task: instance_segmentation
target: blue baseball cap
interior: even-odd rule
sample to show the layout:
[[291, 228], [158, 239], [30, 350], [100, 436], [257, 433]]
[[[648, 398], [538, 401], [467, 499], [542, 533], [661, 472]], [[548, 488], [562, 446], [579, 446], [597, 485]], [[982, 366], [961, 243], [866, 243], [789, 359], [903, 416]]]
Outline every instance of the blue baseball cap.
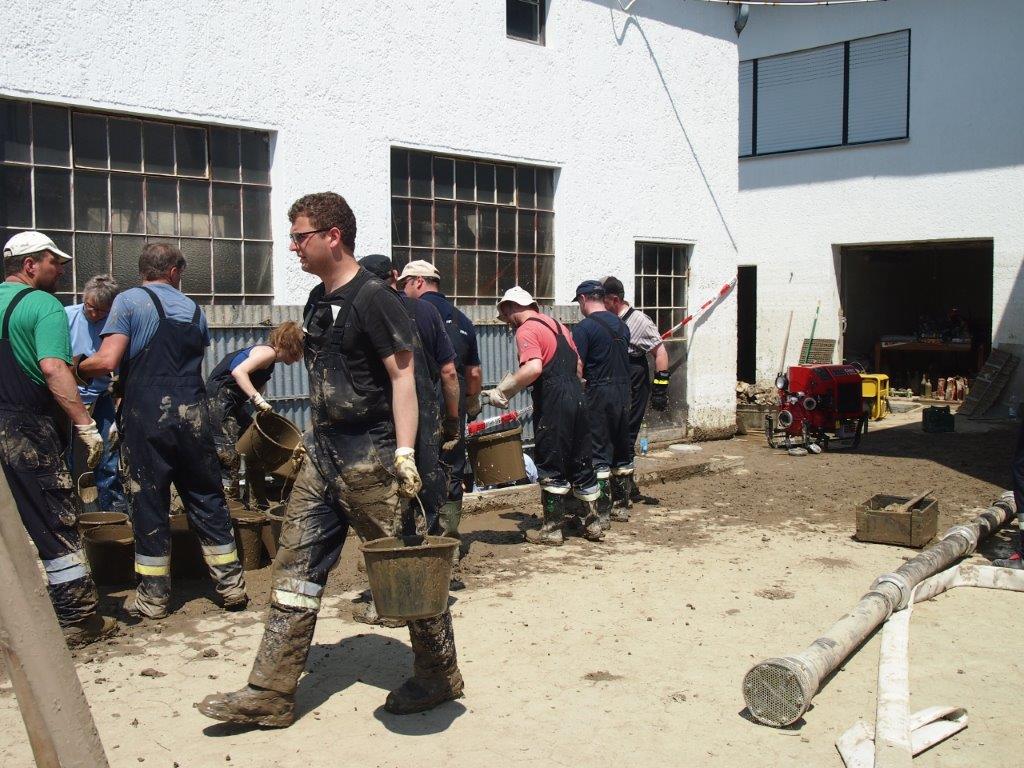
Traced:
[[577, 286], [574, 295], [574, 299], [581, 295], [592, 295], [596, 294], [601, 296], [605, 296], [606, 290], [602, 283], [596, 280], [591, 279], [584, 281]]

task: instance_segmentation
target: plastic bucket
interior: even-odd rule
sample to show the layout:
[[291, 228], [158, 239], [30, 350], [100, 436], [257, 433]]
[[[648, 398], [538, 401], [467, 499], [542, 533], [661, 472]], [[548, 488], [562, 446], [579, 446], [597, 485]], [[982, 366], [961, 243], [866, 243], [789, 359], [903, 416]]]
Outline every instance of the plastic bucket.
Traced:
[[285, 506], [283, 503], [274, 505], [264, 513], [265, 524], [261, 530], [261, 537], [264, 548], [268, 555], [272, 562], [276, 557], [278, 549], [280, 536], [284, 518]]
[[518, 481], [527, 477], [522, 448], [522, 428], [518, 426], [511, 429], [468, 438], [467, 444], [470, 460], [473, 467], [475, 479], [478, 485], [496, 485]]
[[132, 529], [128, 526], [114, 524], [88, 528], [83, 534], [85, 551], [95, 583], [102, 586], [128, 584], [135, 580], [134, 567], [134, 542]]
[[290, 420], [271, 411], [257, 413], [248, 427], [236, 444], [237, 451], [246, 457], [249, 462], [265, 468], [273, 468], [275, 471], [283, 465], [287, 465], [301, 442], [301, 434], [298, 429]]
[[360, 547], [364, 557], [369, 584], [378, 614], [386, 618], [413, 620], [441, 615], [447, 608], [453, 553], [460, 543], [455, 539], [435, 536], [410, 536], [399, 538], [388, 537], [365, 542]]
[[171, 577], [192, 579], [205, 578], [209, 572], [203, 557], [201, 547], [198, 537], [189, 525], [188, 516], [184, 514], [170, 515], [171, 549]]
[[264, 516], [260, 513], [243, 510], [231, 513], [234, 528], [238, 557], [243, 569], [247, 571], [260, 568], [262, 564], [263, 545], [261, 539], [261, 534], [265, 523]]
[[129, 518], [127, 514], [113, 511], [97, 511], [95, 512], [85, 512], [80, 515], [78, 519], [78, 526], [83, 531], [99, 527], [113, 525], [118, 525], [127, 526]]

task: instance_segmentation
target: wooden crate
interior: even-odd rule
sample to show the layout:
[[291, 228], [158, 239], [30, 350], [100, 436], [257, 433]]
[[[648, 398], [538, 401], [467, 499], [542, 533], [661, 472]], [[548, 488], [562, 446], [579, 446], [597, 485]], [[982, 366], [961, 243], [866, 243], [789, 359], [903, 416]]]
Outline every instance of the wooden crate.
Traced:
[[856, 509], [856, 538], [860, 541], [921, 548], [931, 541], [937, 533], [938, 511], [938, 504], [936, 500], [927, 498], [921, 500], [908, 512], [888, 511], [884, 509], [891, 505], [904, 505], [912, 498], [878, 494]]

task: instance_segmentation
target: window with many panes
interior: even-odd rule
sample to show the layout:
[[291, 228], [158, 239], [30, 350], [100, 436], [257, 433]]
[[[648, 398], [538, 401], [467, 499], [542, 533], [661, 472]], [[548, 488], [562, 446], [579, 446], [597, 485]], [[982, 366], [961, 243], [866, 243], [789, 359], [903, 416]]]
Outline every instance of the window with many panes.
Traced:
[[544, 45], [544, 33], [546, 9], [546, 0], [506, 0], [506, 31], [508, 37]]
[[111, 273], [124, 288], [138, 284], [138, 257], [146, 241], [170, 242], [180, 247], [187, 261], [181, 289], [202, 303], [270, 303], [272, 298], [272, 258], [270, 216], [269, 133], [225, 127], [190, 124], [83, 111], [39, 103], [0, 99], [0, 236], [4, 241], [19, 230], [37, 229], [52, 237], [58, 247], [75, 256], [72, 268], [66, 271], [57, 295], [66, 302], [78, 300], [84, 283], [95, 274]]
[[636, 242], [635, 247], [635, 278], [634, 305], [653, 319], [660, 332], [664, 332], [680, 321], [686, 314], [688, 266], [688, 246], [668, 243], [646, 242]]
[[507, 289], [518, 284], [541, 301], [554, 301], [553, 205], [555, 169], [519, 164], [509, 164], [395, 148], [391, 149], [393, 262], [399, 270], [410, 260], [422, 259], [434, 263], [441, 274], [441, 291], [465, 304], [492, 303]]

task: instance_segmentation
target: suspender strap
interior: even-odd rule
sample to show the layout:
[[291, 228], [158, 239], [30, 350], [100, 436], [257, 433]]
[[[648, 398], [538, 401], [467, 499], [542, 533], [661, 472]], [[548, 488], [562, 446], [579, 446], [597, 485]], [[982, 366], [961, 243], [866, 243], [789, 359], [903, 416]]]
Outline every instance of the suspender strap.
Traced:
[[533, 321], [539, 323], [555, 335], [556, 339], [560, 336], [564, 338], [564, 334], [562, 331], [562, 325], [556, 321], [552, 321], [556, 323], [557, 330], [551, 328], [548, 324], [536, 317], [530, 317], [525, 322]]
[[620, 336], [612, 327], [610, 324], [595, 315], [590, 315], [591, 319], [595, 320], [609, 334], [613, 341], [624, 341], [624, 337]]
[[2, 329], [0, 329], [0, 339], [5, 340], [9, 338], [9, 323], [14, 310], [24, 297], [38, 289], [29, 286], [15, 295], [12, 299], [4, 315], [2, 323]]
[[333, 332], [325, 345], [325, 349], [329, 348], [333, 351], [340, 352], [344, 328], [352, 308], [360, 292], [371, 279], [372, 275], [366, 270], [361, 268], [351, 283], [351, 298], [339, 307], [339, 312], [332, 325]]
[[627, 311], [621, 318], [623, 322], [626, 322], [630, 316], [635, 312], [635, 308], [631, 306]]
[[162, 320], [166, 319], [164, 309], [156, 293], [150, 289], [144, 286], [141, 286], [142, 290], [146, 292], [150, 297], [157, 311], [159, 319]]

